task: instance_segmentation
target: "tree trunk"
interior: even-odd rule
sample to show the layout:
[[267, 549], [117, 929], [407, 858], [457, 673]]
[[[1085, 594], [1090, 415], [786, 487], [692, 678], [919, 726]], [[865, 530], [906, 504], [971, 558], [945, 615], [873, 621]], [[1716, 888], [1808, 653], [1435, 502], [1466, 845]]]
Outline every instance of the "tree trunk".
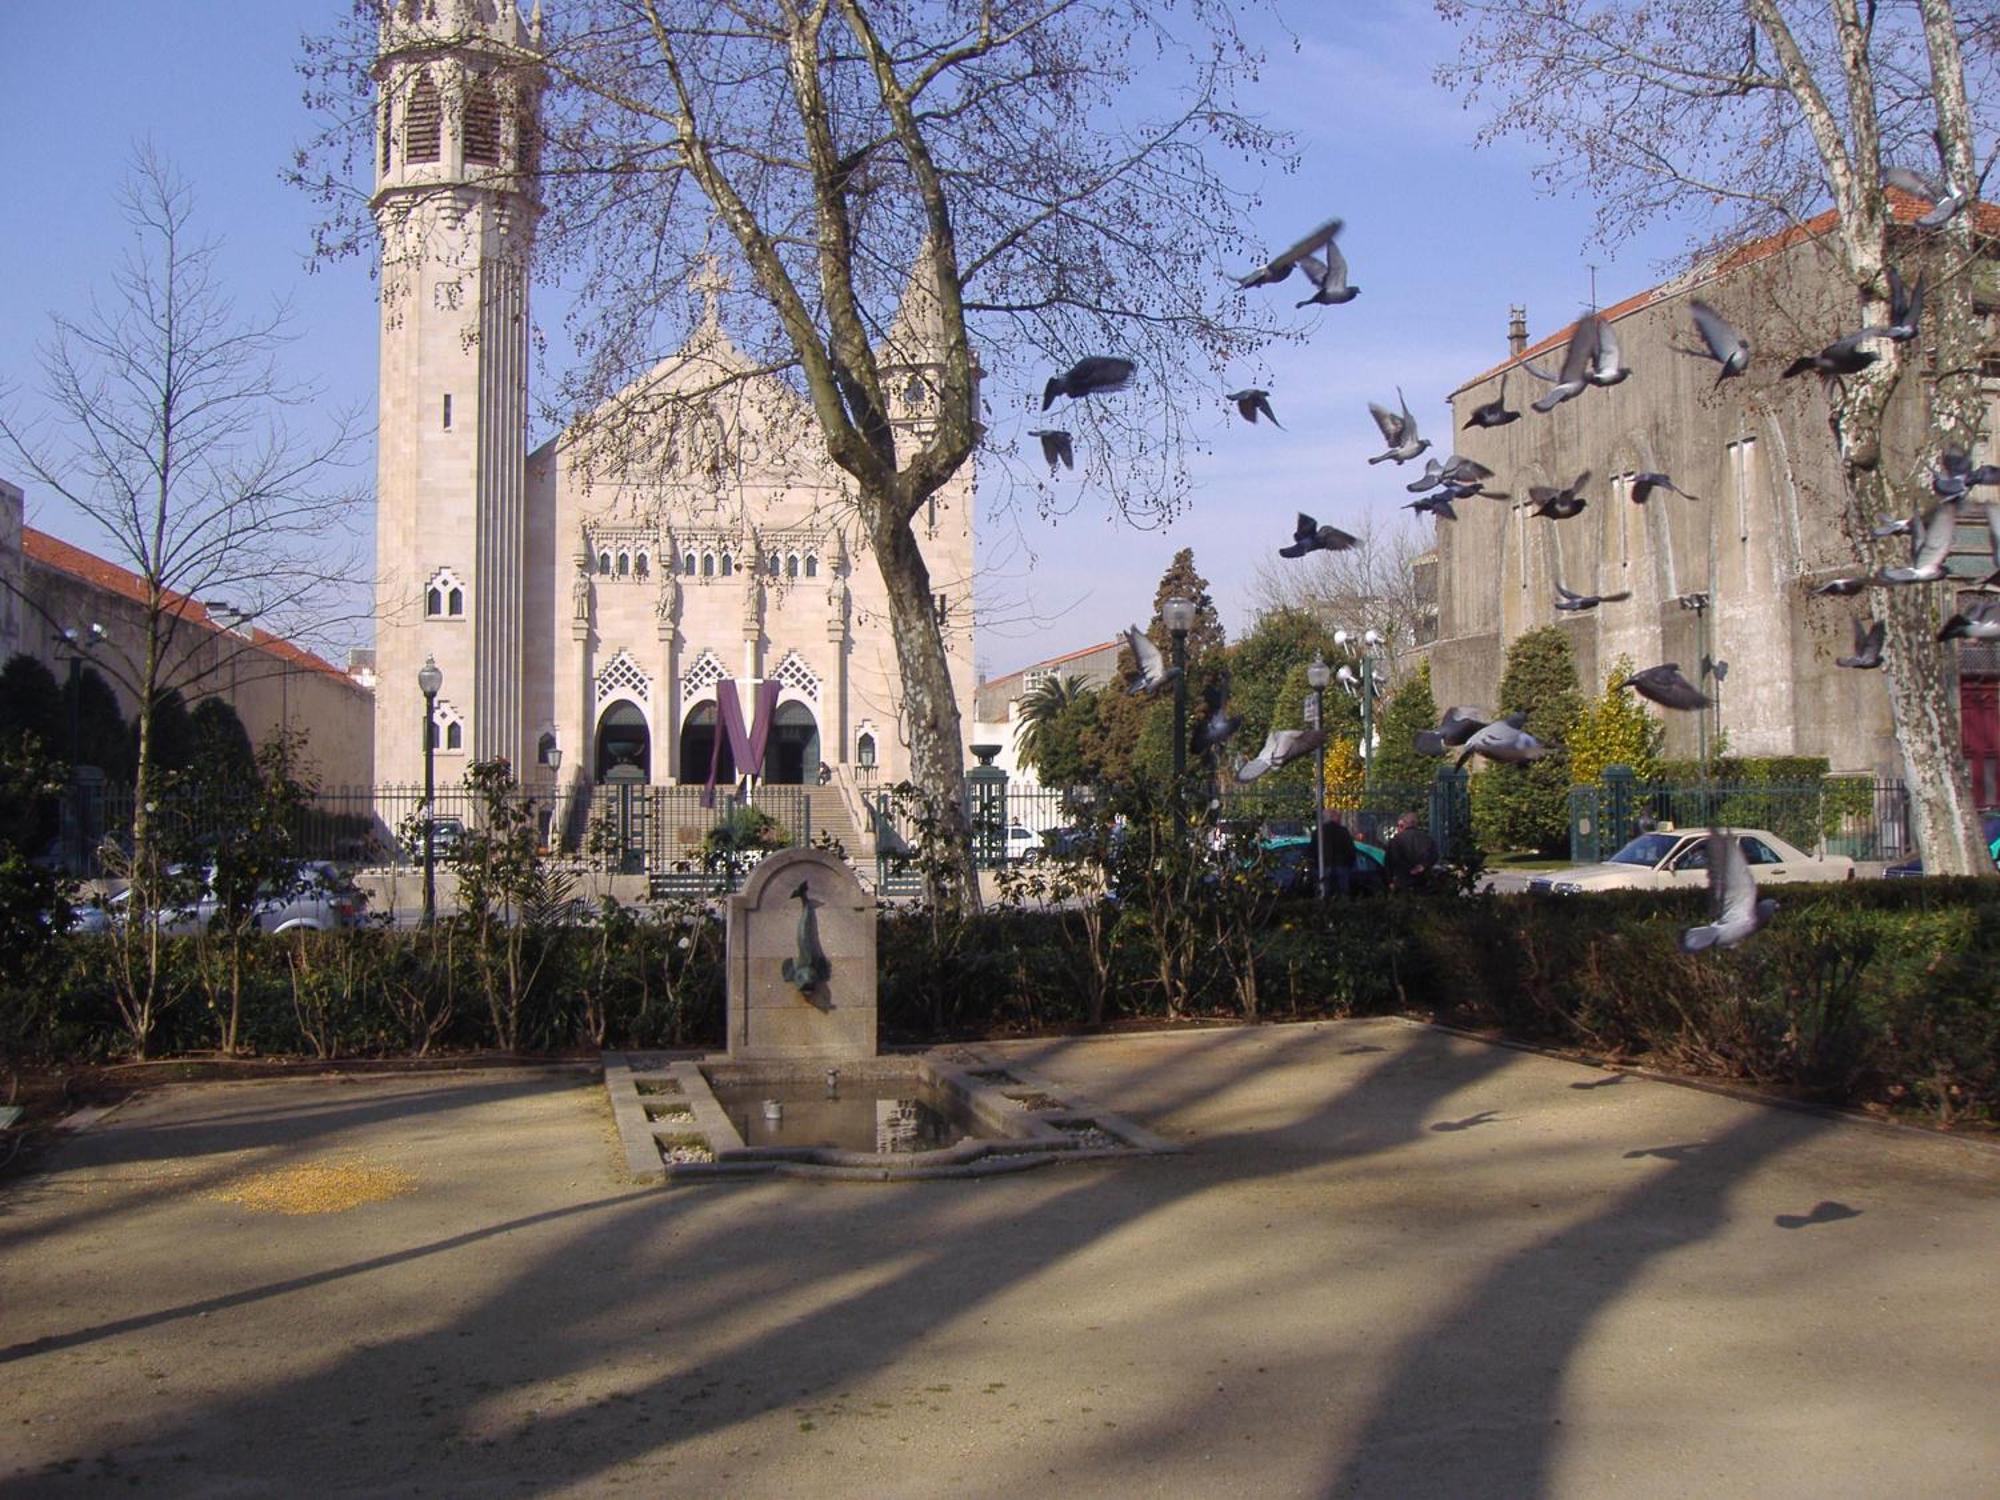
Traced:
[[863, 513], [884, 518], [870, 531], [888, 601], [891, 633], [896, 649], [902, 691], [901, 720], [911, 757], [911, 780], [932, 803], [934, 812], [951, 839], [956, 857], [948, 874], [931, 877], [936, 885], [926, 895], [935, 905], [977, 910], [979, 900], [970, 829], [966, 814], [961, 721], [940, 626], [934, 614], [928, 569], [910, 527], [894, 520], [888, 503], [863, 501]]

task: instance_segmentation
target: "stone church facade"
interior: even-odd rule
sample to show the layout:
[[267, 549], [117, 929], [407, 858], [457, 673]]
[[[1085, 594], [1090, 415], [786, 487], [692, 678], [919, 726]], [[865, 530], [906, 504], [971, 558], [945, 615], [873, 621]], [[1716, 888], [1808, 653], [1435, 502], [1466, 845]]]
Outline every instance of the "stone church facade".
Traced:
[[[755, 772], [771, 783], [813, 783], [823, 766], [890, 783], [907, 774], [898, 671], [883, 585], [854, 511], [848, 480], [827, 461], [811, 411], [793, 389], [755, 369], [720, 329], [711, 286], [706, 317], [678, 352], [559, 436], [527, 452], [530, 265], [538, 215], [532, 160], [540, 79], [517, 64], [537, 39], [508, 0], [427, 0], [398, 7], [383, 31], [373, 202], [382, 249], [376, 624], [376, 769], [380, 782], [421, 782], [426, 728], [434, 735], [438, 785], [451, 786], [472, 760], [506, 756], [528, 784], [697, 783]], [[917, 526], [961, 704], [972, 703], [972, 476], [969, 466], [935, 497]], [[921, 441], [933, 302], [913, 282], [881, 354], [905, 400], [897, 425]], [[762, 765], [738, 767], [717, 724], [731, 695], [749, 717], [760, 683], [779, 685]], [[434, 660], [443, 679], [428, 726], [417, 673]]]

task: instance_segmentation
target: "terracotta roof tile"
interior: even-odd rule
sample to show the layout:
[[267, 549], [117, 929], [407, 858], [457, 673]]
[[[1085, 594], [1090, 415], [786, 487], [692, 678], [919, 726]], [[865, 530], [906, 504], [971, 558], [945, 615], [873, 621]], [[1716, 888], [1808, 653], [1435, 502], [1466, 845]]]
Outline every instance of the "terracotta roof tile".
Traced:
[[[22, 527], [23, 554], [29, 559], [81, 580], [94, 587], [144, 606], [148, 592], [140, 575], [30, 526]], [[352, 677], [316, 654], [268, 631], [253, 628], [246, 640], [255, 649], [294, 666], [322, 673], [354, 685]], [[216, 621], [202, 604], [172, 590], [163, 595], [166, 610], [219, 635], [229, 629]]]
[[[1837, 213], [1830, 208], [1811, 219], [1727, 252], [1695, 273], [1660, 284], [1604, 308], [1598, 314], [1608, 321], [1616, 321], [1659, 300], [1772, 257], [1807, 239], [1817, 237], [1835, 228]], [[1518, 355], [1513, 356], [1455, 387], [1448, 400], [1528, 360], [1566, 346], [1576, 323], [1571, 323], [1529, 345]], [[1910, 224], [1930, 206], [1921, 199], [1892, 188], [1886, 191], [1893, 222]], [[2000, 237], [2000, 203], [1981, 201], [1975, 205], [1975, 230], [1982, 235]]]

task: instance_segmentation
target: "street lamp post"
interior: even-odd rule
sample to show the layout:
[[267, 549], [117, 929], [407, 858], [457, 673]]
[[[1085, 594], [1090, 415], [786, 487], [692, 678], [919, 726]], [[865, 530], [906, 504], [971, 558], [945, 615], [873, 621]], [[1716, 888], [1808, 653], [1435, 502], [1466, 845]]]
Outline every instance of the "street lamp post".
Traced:
[[1384, 637], [1371, 627], [1363, 632], [1357, 645], [1350, 644], [1356, 639], [1344, 630], [1337, 630], [1334, 635], [1335, 644], [1345, 650], [1351, 650], [1360, 668], [1359, 692], [1361, 721], [1361, 741], [1359, 749], [1363, 765], [1363, 794], [1365, 798], [1372, 790], [1373, 738], [1373, 705], [1376, 693], [1375, 682], [1375, 651], [1384, 644]]
[[[1316, 854], [1316, 893], [1323, 900], [1327, 893], [1326, 839], [1324, 834], [1325, 804], [1325, 754], [1323, 745], [1314, 753], [1314, 806], [1313, 835]], [[1332, 673], [1321, 652], [1317, 651], [1305, 674], [1313, 693], [1313, 727], [1325, 730], [1324, 692], [1332, 677]]]
[[423, 924], [427, 929], [435, 922], [435, 816], [434, 807], [435, 701], [444, 677], [433, 657], [427, 656], [426, 662], [418, 673], [418, 685], [425, 701], [423, 726], [424, 768], [425, 781], [423, 829], [424, 847]]
[[1162, 601], [1161, 617], [1172, 639], [1172, 663], [1174, 675], [1173, 768], [1175, 821], [1177, 836], [1184, 836], [1186, 819], [1184, 800], [1184, 786], [1187, 730], [1186, 639], [1194, 621], [1196, 606], [1191, 600], [1176, 596]]

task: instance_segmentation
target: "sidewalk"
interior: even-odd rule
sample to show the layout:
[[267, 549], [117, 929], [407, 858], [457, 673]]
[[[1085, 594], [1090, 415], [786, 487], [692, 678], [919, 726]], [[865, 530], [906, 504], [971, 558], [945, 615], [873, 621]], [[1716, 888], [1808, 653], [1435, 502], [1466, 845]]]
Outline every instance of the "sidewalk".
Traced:
[[0, 1196], [0, 1496], [97, 1495], [132, 1485], [165, 1494], [957, 1495], [1794, 1496], [1990, 1493], [2000, 1466], [2000, 1357], [1986, 1311], [2000, 1303], [2000, 1150], [1789, 1111], [1546, 1059], [1390, 1019], [1099, 1039], [985, 1045], [1189, 1145], [1188, 1155], [957, 1182], [838, 1187], [781, 1181], [651, 1190], [625, 1184], [603, 1088], [573, 1074], [501, 1072], [174, 1087], [134, 1101]]

